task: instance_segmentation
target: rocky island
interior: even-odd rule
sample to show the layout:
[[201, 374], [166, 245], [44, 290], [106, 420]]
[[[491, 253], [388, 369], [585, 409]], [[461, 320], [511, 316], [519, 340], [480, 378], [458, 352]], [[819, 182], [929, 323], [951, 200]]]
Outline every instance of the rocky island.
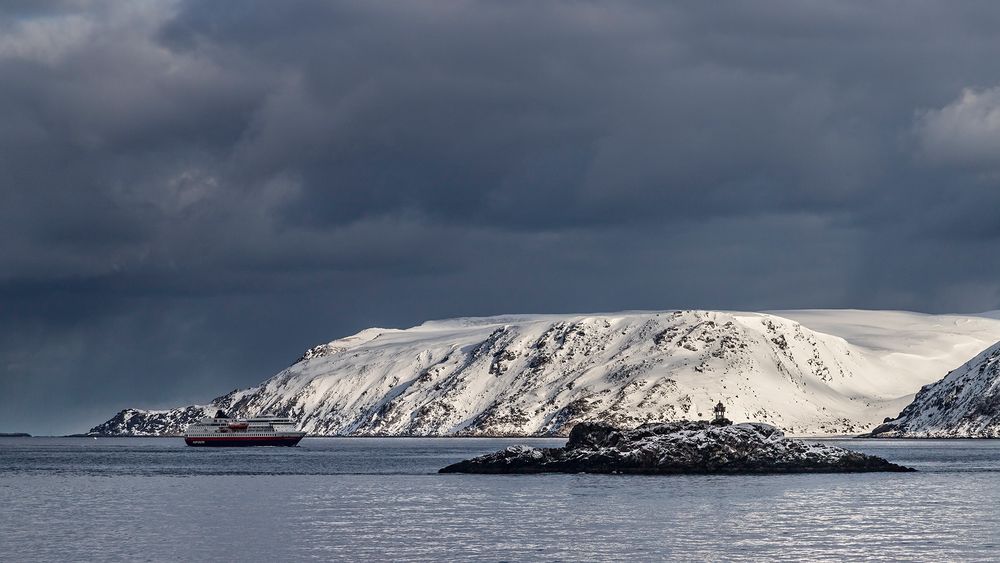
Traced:
[[763, 423], [724, 425], [703, 421], [681, 421], [665, 423], [645, 424], [633, 429], [619, 429], [605, 423], [580, 423], [573, 428], [565, 447], [542, 449], [524, 446], [514, 446], [498, 452], [459, 462], [441, 469], [441, 473], [522, 474], [555, 472], [562, 473], [683, 474], [822, 473], [873, 472], [901, 472], [914, 471], [881, 458], [832, 446], [813, 444], [786, 438], [781, 430]]

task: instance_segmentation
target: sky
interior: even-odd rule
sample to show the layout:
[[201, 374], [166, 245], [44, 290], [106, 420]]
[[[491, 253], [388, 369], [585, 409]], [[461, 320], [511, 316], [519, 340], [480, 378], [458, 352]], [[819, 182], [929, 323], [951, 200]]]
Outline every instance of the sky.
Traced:
[[479, 315], [691, 308], [750, 310], [847, 307], [970, 313], [1000, 308], [1000, 5], [994, 2], [857, 1], [825, 2], [368, 1], [40, 2], [10, 0], [0, 10], [0, 432], [82, 433], [126, 407], [165, 408], [207, 401], [232, 389], [256, 384], [290, 364], [307, 348], [374, 326], [407, 328], [429, 319]]

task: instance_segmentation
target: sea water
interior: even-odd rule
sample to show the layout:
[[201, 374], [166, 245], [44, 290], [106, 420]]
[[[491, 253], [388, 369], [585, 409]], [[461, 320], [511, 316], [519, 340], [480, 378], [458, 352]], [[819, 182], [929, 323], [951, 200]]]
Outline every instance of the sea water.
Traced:
[[877, 559], [897, 561], [998, 560], [1000, 554], [1000, 441], [849, 440], [835, 443], [917, 468], [918, 473], [735, 476], [439, 475], [435, 470], [456, 461], [518, 443], [549, 447], [563, 445], [560, 439], [306, 438], [298, 448], [188, 448], [178, 438], [0, 438], [0, 561], [98, 561], [453, 560], [720, 560], [840, 560]]

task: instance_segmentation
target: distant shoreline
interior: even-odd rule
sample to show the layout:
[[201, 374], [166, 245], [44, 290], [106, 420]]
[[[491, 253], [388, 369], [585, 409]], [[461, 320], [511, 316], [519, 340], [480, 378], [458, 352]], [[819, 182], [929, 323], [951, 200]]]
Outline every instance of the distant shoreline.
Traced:
[[[417, 438], [450, 439], [454, 438], [463, 439], [566, 439], [566, 436], [514, 435], [477, 436], [465, 435], [307, 435], [306, 438], [332, 438], [343, 439], [348, 438], [355, 439], [390, 438], [394, 439], [399, 438]], [[61, 436], [51, 436], [66, 438], [184, 438], [184, 435], [128, 435], [73, 434]]]
[[[306, 438], [345, 439], [413, 439], [417, 438], [428, 439], [566, 439], [566, 436], [546, 435], [393, 435], [307, 435]], [[931, 437], [920, 436], [908, 437], [876, 437], [863, 435], [815, 435], [811, 436], [791, 435], [786, 437], [802, 440], [856, 440], [863, 439], [883, 441], [884, 440], [996, 440], [1000, 438], [969, 436]], [[108, 435], [74, 434], [59, 436], [34, 436], [24, 433], [0, 433], [0, 437], [48, 437], [73, 438], [185, 438], [181, 435]]]
[[32, 435], [28, 433], [0, 433], [0, 437], [5, 437], [9, 438], [12, 437], [16, 438], [27, 437], [32, 437]]

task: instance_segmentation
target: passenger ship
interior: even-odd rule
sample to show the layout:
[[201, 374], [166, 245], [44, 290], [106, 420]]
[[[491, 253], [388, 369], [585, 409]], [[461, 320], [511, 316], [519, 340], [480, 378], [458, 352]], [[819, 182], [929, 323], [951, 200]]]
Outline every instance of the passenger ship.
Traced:
[[233, 419], [220, 409], [213, 418], [206, 417], [189, 426], [185, 432], [185, 443], [190, 446], [213, 446], [217, 447], [236, 446], [294, 446], [305, 436], [305, 432], [299, 431], [294, 421], [289, 418], [270, 416], [262, 416], [246, 419]]

